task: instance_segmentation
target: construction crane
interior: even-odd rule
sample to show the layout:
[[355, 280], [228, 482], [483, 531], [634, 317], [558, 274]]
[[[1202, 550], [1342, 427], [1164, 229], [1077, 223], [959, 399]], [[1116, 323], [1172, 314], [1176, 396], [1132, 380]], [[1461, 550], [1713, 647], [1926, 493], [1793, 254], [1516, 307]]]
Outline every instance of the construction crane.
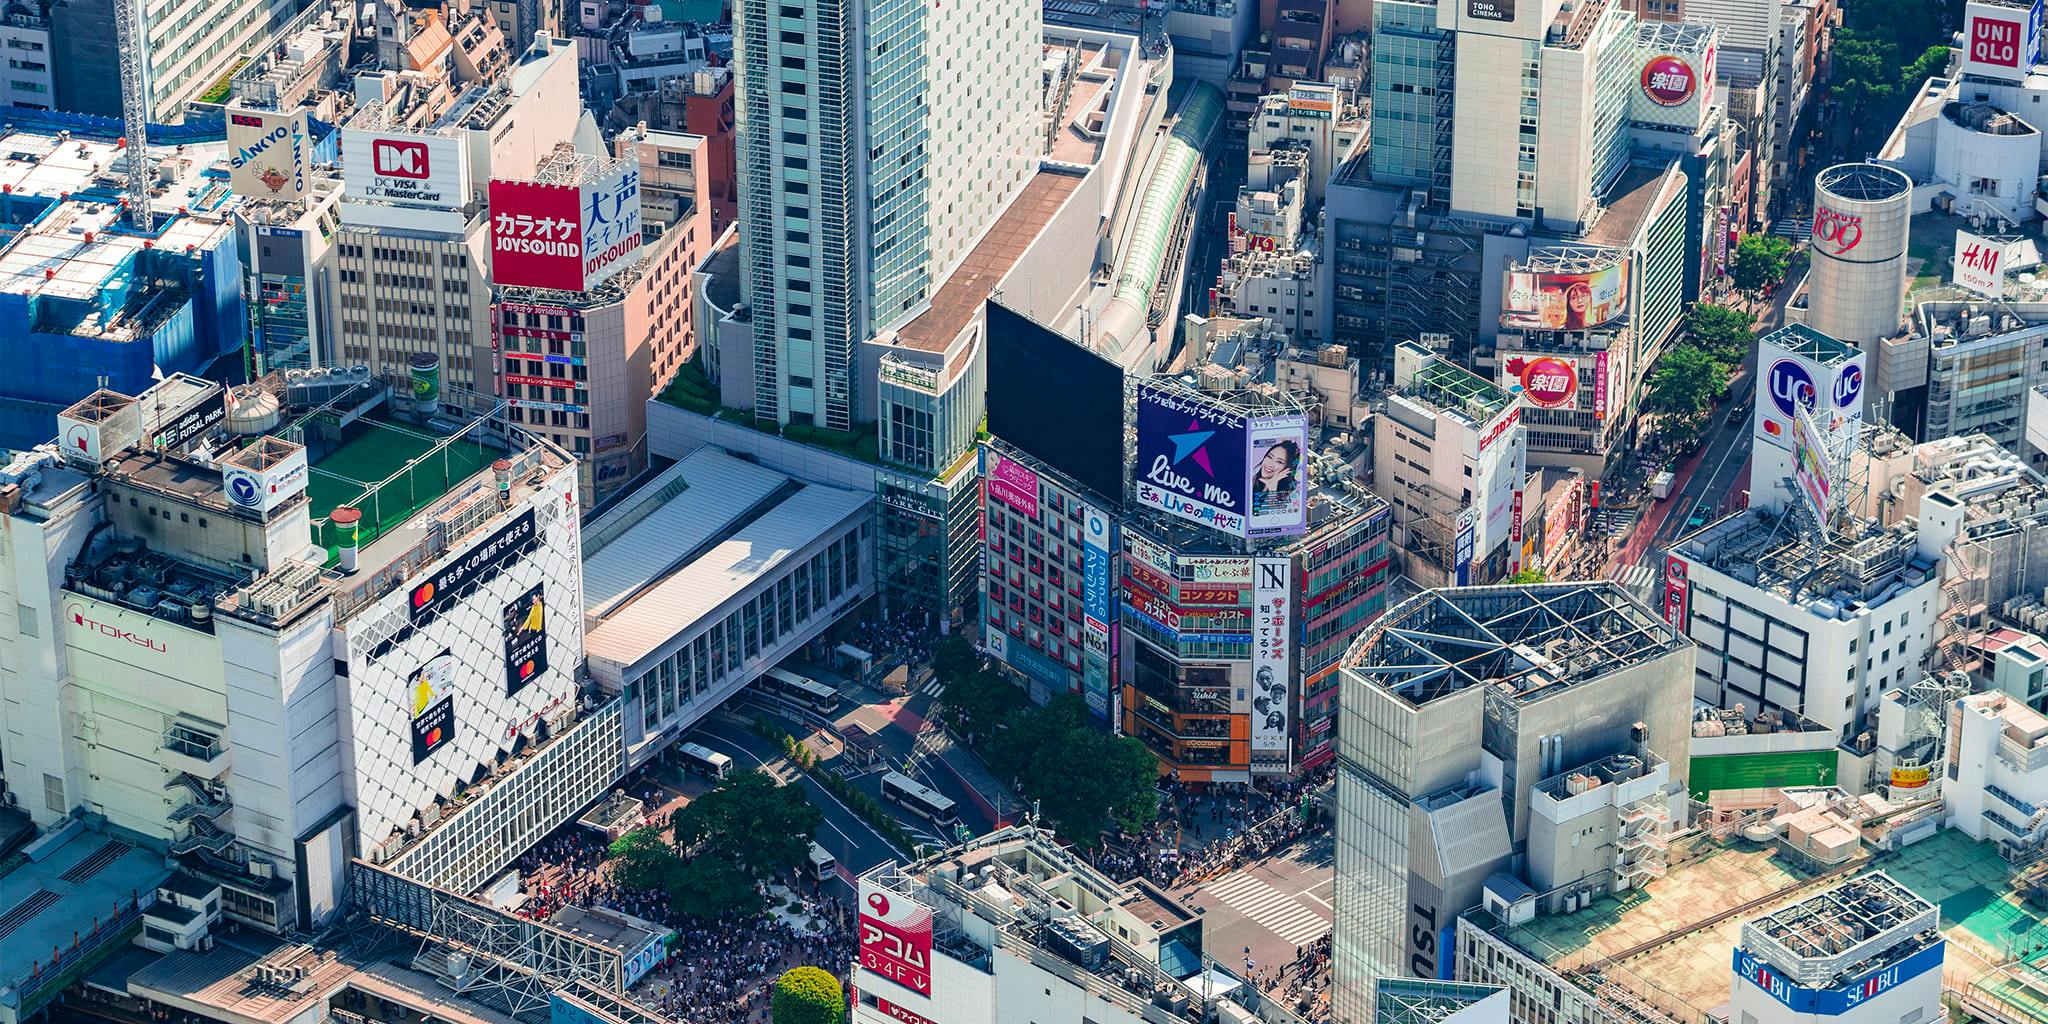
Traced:
[[145, 232], [154, 231], [147, 161], [147, 127], [149, 119], [149, 49], [143, 0], [114, 0], [114, 5], [122, 98], [122, 109], [126, 131], [128, 216], [132, 224]]

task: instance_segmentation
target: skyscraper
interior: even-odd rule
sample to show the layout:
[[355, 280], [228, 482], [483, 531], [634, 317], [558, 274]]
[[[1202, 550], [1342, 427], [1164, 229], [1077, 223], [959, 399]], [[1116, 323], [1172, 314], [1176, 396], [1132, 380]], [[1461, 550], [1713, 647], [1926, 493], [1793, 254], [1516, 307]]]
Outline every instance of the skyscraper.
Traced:
[[746, 265], [743, 289], [752, 322], [754, 414], [764, 420], [846, 430], [874, 419], [874, 361], [862, 362], [862, 346], [914, 318], [985, 230], [1033, 176], [1042, 146], [1039, 109], [1041, 17], [1038, 5], [1020, 0], [958, 0], [950, 4], [905, 0], [839, 0], [810, 4], [741, 0], [736, 12], [740, 225]]

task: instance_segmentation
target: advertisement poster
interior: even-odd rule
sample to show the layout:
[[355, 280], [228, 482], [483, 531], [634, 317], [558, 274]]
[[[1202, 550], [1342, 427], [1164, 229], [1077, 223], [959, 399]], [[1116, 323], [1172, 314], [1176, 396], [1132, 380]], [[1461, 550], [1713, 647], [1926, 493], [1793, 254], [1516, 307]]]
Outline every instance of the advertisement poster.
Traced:
[[1503, 299], [1502, 326], [1544, 330], [1577, 330], [1597, 327], [1625, 313], [1627, 300], [1627, 261], [1617, 261], [1613, 265], [1594, 271], [1575, 273], [1509, 271]]
[[1107, 662], [1109, 643], [1109, 623], [1112, 616], [1110, 537], [1109, 521], [1106, 513], [1092, 505], [1083, 504], [1083, 612], [1089, 653], [1098, 657], [1090, 657], [1084, 680], [1084, 698], [1092, 713], [1106, 720], [1109, 714], [1109, 693], [1110, 683]]
[[308, 190], [306, 175], [310, 144], [306, 131], [306, 114], [303, 108], [283, 113], [230, 108], [226, 114], [231, 189], [238, 195], [259, 199], [296, 199], [305, 196]]
[[1308, 427], [1306, 416], [1252, 419], [1248, 428], [1251, 504], [1247, 537], [1296, 536], [1306, 532], [1306, 472], [1305, 459], [1308, 448]]
[[535, 513], [530, 506], [518, 517], [508, 523], [491, 536], [449, 562], [427, 580], [415, 586], [409, 598], [410, 620], [415, 626], [433, 617], [470, 587], [493, 576], [518, 557], [534, 549], [538, 544]]
[[1655, 57], [1645, 63], [1640, 76], [1641, 89], [1652, 101], [1662, 106], [1680, 106], [1690, 99], [1698, 87], [1699, 79], [1690, 64], [1678, 56], [1666, 54]]
[[1255, 566], [1253, 637], [1253, 680], [1250, 743], [1251, 751], [1284, 754], [1288, 750], [1289, 684], [1292, 649], [1291, 560], [1286, 558], [1257, 558]]
[[1688, 562], [1676, 556], [1667, 556], [1665, 579], [1664, 617], [1667, 623], [1683, 633], [1686, 629], [1689, 595], [1688, 576]]
[[1959, 228], [1956, 235], [1952, 263], [1952, 280], [1957, 285], [1993, 299], [2003, 298], [2005, 272], [2009, 269], [2010, 242], [1986, 238]]
[[469, 201], [467, 166], [460, 141], [440, 135], [388, 134], [348, 129], [342, 132], [342, 164], [346, 194], [349, 198], [424, 209], [454, 210]]
[[583, 290], [595, 288], [630, 265], [644, 243], [639, 169], [635, 163], [621, 160], [584, 185], [581, 191], [583, 266], [582, 270]]
[[1608, 366], [1609, 354], [1605, 349], [1595, 354], [1594, 401], [1594, 415], [1596, 419], [1605, 419], [1608, 407]]
[[860, 886], [859, 929], [859, 962], [863, 969], [926, 997], [932, 996], [932, 937], [933, 915], [930, 909], [900, 894], [886, 890], [871, 880], [863, 879]]
[[1466, 13], [1468, 18], [1479, 20], [1498, 22], [1512, 22], [1515, 18], [1516, 0], [1467, 0]]
[[1466, 506], [1459, 514], [1457, 521], [1457, 531], [1454, 543], [1453, 564], [1456, 586], [1471, 586], [1471, 567], [1475, 552], [1476, 531], [1479, 515], [1476, 507]]
[[515, 695], [547, 670], [544, 584], [537, 584], [505, 606], [503, 614], [504, 626], [505, 666], [508, 696]]
[[408, 682], [412, 719], [411, 726], [413, 763], [417, 765], [448, 744], [454, 737], [456, 724], [453, 712], [453, 697], [461, 664], [452, 653], [445, 650], [418, 668]]
[[1180, 579], [1197, 583], [1211, 583], [1227, 585], [1239, 585], [1252, 584], [1254, 577], [1253, 562], [1249, 559], [1238, 557], [1190, 556], [1177, 559], [1175, 575]]
[[1578, 402], [1579, 374], [1577, 358], [1572, 356], [1525, 354], [1502, 354], [1503, 386], [1512, 394], [1520, 395], [1529, 405], [1542, 409], [1575, 410]]
[[1793, 465], [1795, 481], [1809, 511], [1814, 516], [1823, 537], [1829, 533], [1829, 497], [1832, 487], [1824, 449], [1820, 446], [1817, 427], [1810, 413], [1803, 411], [1792, 419], [1794, 460]]
[[491, 271], [493, 282], [501, 286], [577, 291], [584, 290], [580, 189], [570, 186], [493, 179], [488, 186], [491, 215], [492, 256]]
[[1021, 463], [990, 452], [986, 487], [989, 498], [996, 499], [1027, 517], [1036, 518], [1038, 510], [1039, 477], [1033, 470]]
[[1234, 536], [1245, 536], [1247, 524], [1246, 418], [1198, 397], [1147, 383], [1139, 385], [1137, 403], [1136, 498], [1140, 503]]

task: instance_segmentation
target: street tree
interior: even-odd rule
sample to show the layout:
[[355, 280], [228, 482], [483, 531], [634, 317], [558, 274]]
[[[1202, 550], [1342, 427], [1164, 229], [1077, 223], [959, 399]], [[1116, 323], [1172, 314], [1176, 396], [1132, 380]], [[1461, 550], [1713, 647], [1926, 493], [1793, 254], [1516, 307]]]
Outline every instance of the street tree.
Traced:
[[1759, 295], [1783, 281], [1790, 264], [1791, 244], [1785, 239], [1769, 235], [1749, 234], [1741, 238], [1731, 259], [1730, 274], [1735, 287], [1748, 294]]
[[1110, 736], [1092, 724], [1081, 698], [1065, 694], [1042, 707], [1029, 707], [1011, 717], [1007, 728], [991, 742], [991, 767], [1015, 779], [1020, 793], [1037, 804], [1042, 817], [1066, 838], [1089, 849], [1099, 844], [1103, 832], [1113, 824], [1131, 830], [1143, 829], [1157, 819], [1157, 758], [1136, 739]]
[[1694, 306], [1686, 317], [1686, 329], [1693, 343], [1718, 361], [1731, 366], [1739, 364], [1754, 343], [1756, 318], [1754, 314], [1736, 308], [1709, 303], [1701, 303]]
[[760, 914], [766, 906], [757, 884], [732, 861], [712, 850], [707, 850], [686, 861], [680, 859], [664, 880], [663, 890], [671, 910], [682, 916], [705, 922], [711, 921], [728, 912], [746, 918]]
[[793, 870], [806, 861], [810, 840], [824, 817], [799, 786], [784, 786], [760, 770], [730, 772], [714, 789], [689, 803], [674, 815], [672, 829], [679, 846], [698, 851], [692, 863], [708, 859], [728, 860], [750, 878], [758, 880]]
[[608, 851], [613, 860], [612, 881], [623, 889], [638, 891], [654, 891], [663, 889], [670, 873], [681, 863], [673, 847], [663, 839], [658, 829], [642, 827], [626, 833], [612, 842]]
[[976, 670], [950, 680], [938, 699], [940, 713], [972, 745], [979, 745], [990, 737], [1013, 716], [1030, 704], [1028, 694], [993, 671]]
[[1527, 568], [1519, 571], [1510, 576], [1507, 582], [1519, 585], [1532, 585], [1546, 582], [1546, 575], [1542, 569]]
[[982, 669], [982, 657], [974, 648], [973, 642], [958, 634], [953, 634], [940, 641], [934, 651], [931, 664], [935, 677], [949, 685], [958, 679]]
[[1680, 448], [1688, 448], [1702, 436], [1715, 398], [1725, 385], [1729, 367], [1698, 347], [1683, 343], [1666, 354], [1653, 369], [1644, 408], [1663, 417], [1665, 434]]
[[839, 1024], [847, 1010], [844, 993], [837, 979], [825, 970], [814, 966], [798, 966], [783, 973], [775, 982], [770, 1007], [771, 1024]]

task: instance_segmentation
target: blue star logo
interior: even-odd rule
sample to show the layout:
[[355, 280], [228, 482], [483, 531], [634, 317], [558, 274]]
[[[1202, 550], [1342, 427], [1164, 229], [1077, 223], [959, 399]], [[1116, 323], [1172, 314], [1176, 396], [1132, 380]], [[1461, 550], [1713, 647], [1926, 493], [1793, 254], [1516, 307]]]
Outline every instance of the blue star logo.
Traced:
[[1192, 455], [1204, 472], [1211, 477], [1215, 475], [1205, 446], [1207, 441], [1216, 434], [1214, 430], [1200, 430], [1198, 421], [1191, 419], [1187, 431], [1167, 436], [1176, 447], [1173, 462], [1176, 466]]

